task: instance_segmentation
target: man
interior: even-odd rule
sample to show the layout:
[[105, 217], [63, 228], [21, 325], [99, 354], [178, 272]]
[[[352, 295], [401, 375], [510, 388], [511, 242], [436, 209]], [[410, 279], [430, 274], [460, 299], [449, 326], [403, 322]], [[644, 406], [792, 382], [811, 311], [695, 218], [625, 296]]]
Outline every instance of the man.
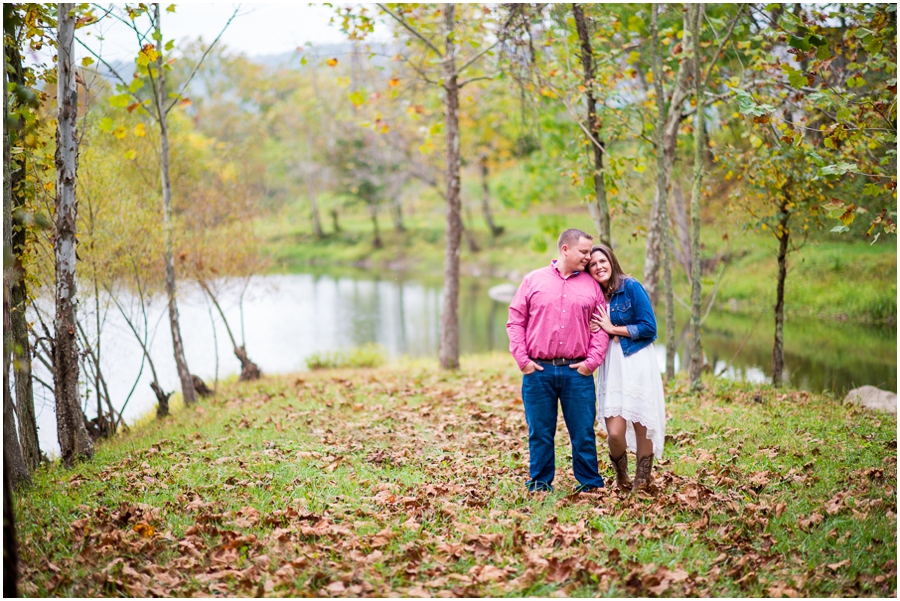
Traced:
[[529, 491], [551, 491], [555, 472], [555, 437], [558, 402], [561, 406], [572, 444], [573, 470], [579, 485], [575, 492], [584, 492], [605, 486], [599, 473], [594, 429], [596, 402], [593, 372], [604, 360], [610, 337], [602, 330], [592, 335], [590, 331], [590, 318], [598, 306], [606, 306], [603, 294], [599, 286], [586, 270], [592, 245], [592, 236], [578, 229], [567, 229], [558, 238], [559, 257], [548, 266], [529, 273], [518, 289], [510, 306], [507, 327], [511, 352], [523, 374], [522, 396], [528, 427], [530, 470]]

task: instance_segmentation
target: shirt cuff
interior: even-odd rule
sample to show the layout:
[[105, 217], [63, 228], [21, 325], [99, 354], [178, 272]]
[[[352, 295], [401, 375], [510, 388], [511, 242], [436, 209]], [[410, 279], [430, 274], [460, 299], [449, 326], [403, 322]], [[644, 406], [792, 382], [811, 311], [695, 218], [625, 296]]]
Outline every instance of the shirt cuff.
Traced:
[[584, 360], [584, 366], [586, 367], [593, 373], [599, 366], [598, 364], [594, 364], [592, 360], [589, 358]]
[[625, 326], [629, 333], [629, 337], [633, 340], [639, 338], [639, 330], [637, 324], [630, 324]]

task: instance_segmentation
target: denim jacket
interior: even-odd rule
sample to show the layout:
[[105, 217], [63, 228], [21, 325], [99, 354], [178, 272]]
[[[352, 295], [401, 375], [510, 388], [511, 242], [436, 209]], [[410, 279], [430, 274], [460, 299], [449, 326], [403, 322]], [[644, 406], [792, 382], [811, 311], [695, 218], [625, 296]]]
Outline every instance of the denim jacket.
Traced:
[[630, 277], [626, 277], [619, 287], [617, 291], [612, 294], [608, 301], [608, 310], [611, 322], [616, 326], [625, 326], [629, 333], [630, 337], [620, 337], [620, 343], [624, 355], [628, 356], [637, 352], [651, 344], [657, 337], [657, 326], [655, 317], [649, 297], [641, 283]]

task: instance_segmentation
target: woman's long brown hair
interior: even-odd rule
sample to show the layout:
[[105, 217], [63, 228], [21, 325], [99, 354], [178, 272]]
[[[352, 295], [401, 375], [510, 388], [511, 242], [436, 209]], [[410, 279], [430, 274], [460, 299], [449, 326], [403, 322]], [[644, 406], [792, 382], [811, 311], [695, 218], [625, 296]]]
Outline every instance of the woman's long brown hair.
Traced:
[[605, 255], [609, 262], [611, 270], [611, 275], [605, 287], [601, 284], [605, 297], [608, 302], [610, 296], [616, 292], [624, 279], [628, 274], [624, 273], [612, 249], [603, 244], [597, 244], [592, 247], [591, 252], [591, 256], [597, 251], [601, 252]]

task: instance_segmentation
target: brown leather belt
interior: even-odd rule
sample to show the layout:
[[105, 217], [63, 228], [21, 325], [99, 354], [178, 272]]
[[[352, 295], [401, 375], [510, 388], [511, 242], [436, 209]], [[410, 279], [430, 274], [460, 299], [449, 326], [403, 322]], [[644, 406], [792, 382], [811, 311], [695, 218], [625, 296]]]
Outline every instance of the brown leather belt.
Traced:
[[547, 364], [555, 366], [565, 366], [581, 362], [585, 360], [585, 358], [577, 358], [573, 359], [565, 358], [555, 358], [553, 359], [533, 359], [534, 362], [542, 364]]

